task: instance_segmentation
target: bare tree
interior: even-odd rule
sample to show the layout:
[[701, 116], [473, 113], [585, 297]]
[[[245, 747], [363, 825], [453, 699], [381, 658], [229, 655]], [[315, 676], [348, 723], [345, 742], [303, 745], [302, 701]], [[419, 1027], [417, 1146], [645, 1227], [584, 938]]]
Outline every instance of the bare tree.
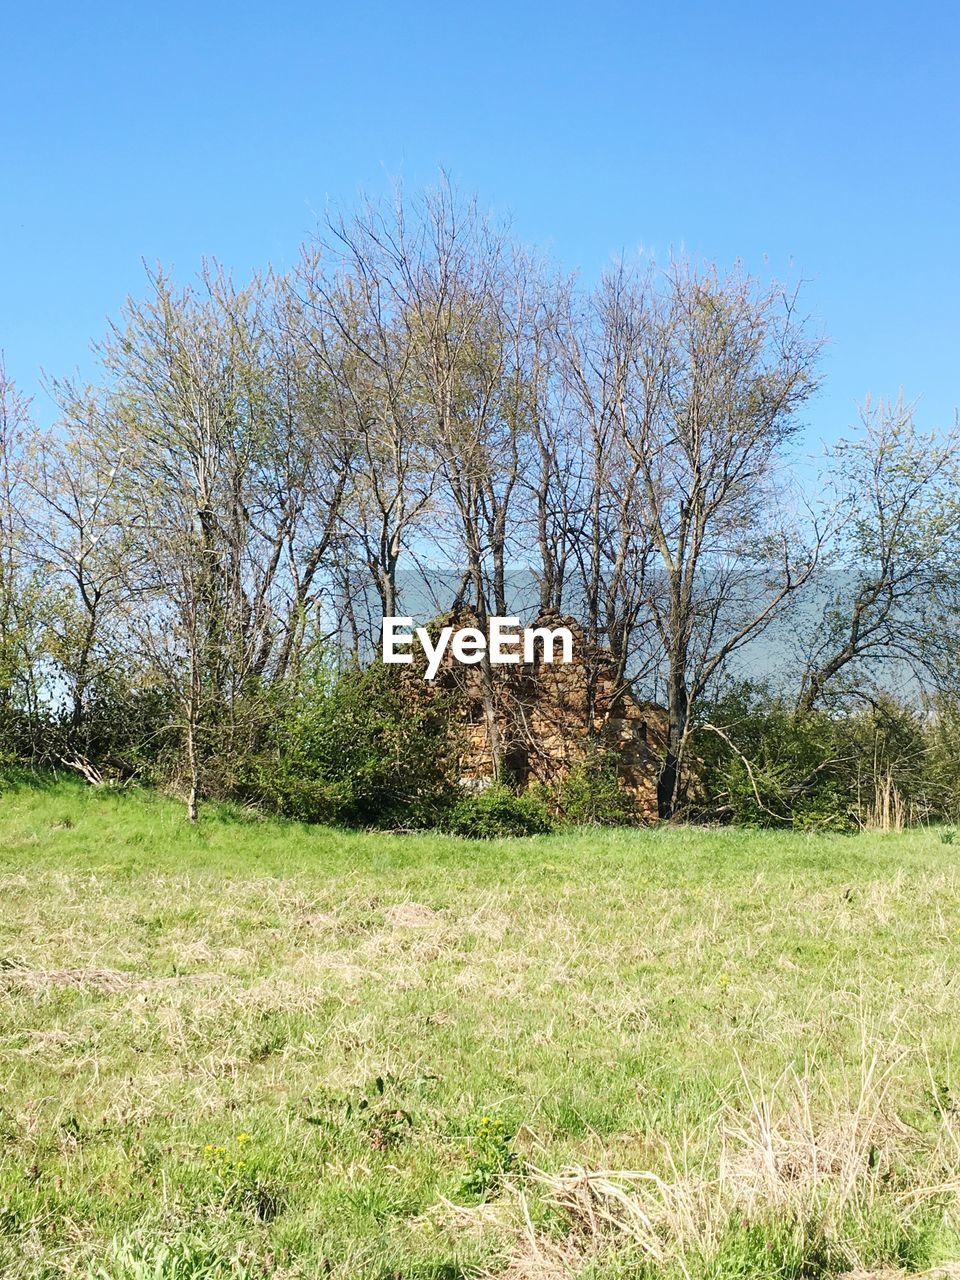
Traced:
[[325, 365], [317, 356], [310, 329], [311, 322], [294, 288], [285, 278], [273, 278], [269, 283], [259, 358], [264, 395], [257, 422], [263, 447], [256, 456], [257, 521], [253, 526], [253, 561], [260, 566], [250, 614], [254, 617], [270, 614], [255, 665], [258, 679], [281, 680], [291, 676], [313, 640], [321, 639], [329, 632], [323, 615], [333, 607], [331, 573], [335, 553], [344, 539], [342, 526], [351, 473], [352, 444], [335, 410], [335, 395]]
[[150, 666], [161, 676], [180, 712], [179, 730], [184, 744], [189, 814], [194, 820], [205, 768], [215, 742], [221, 771], [249, 746], [261, 690], [285, 673], [303, 636], [305, 614], [316, 606], [321, 563], [335, 531], [336, 513], [345, 482], [339, 454], [326, 437], [326, 404], [289, 322], [290, 299], [281, 280], [258, 281], [238, 290], [220, 270], [205, 270], [198, 289], [176, 289], [160, 272], [152, 276], [153, 295], [143, 302], [128, 302], [123, 325], [115, 328], [102, 353], [112, 384], [103, 427], [103, 453], [113, 461], [138, 553], [129, 585], [128, 624]]
[[24, 710], [33, 719], [37, 719], [39, 698], [37, 668], [39, 661], [38, 613], [40, 586], [31, 570], [27, 554], [27, 512], [29, 493], [27, 482], [27, 437], [29, 425], [29, 403], [7, 376], [3, 359], [0, 352], [0, 728], [12, 728], [15, 710]]
[[[504, 233], [481, 215], [474, 202], [462, 204], [446, 184], [423, 203], [415, 232], [409, 236], [403, 217], [398, 218], [390, 238], [405, 288], [405, 310], [430, 415], [432, 439], [463, 556], [464, 581], [481, 629], [491, 613], [508, 613], [506, 572], [522, 462], [532, 434], [538, 403], [536, 379], [545, 336], [539, 276], [530, 262], [510, 245]], [[487, 651], [479, 664], [486, 729], [494, 776], [500, 777], [503, 761], [496, 689]]]
[[956, 528], [960, 510], [960, 434], [956, 428], [944, 433], [921, 433], [916, 427], [913, 407], [900, 398], [892, 404], [866, 402], [862, 411], [862, 434], [836, 446], [832, 453], [833, 479], [843, 517], [838, 546], [826, 584], [801, 615], [806, 635], [803, 678], [797, 702], [798, 713], [806, 714], [830, 697], [848, 692], [852, 675], [861, 695], [868, 693], [881, 673], [889, 680], [897, 669], [908, 669], [920, 687], [951, 680], [956, 674], [955, 622], [960, 581]]
[[122, 661], [117, 625], [130, 575], [129, 555], [133, 554], [117, 492], [117, 474], [124, 450], [113, 460], [103, 454], [103, 396], [91, 389], [79, 390], [66, 383], [53, 385], [62, 411], [56, 429], [38, 438], [26, 479], [34, 496], [29, 521], [30, 551], [39, 565], [49, 593], [46, 615], [49, 651], [56, 662], [68, 705], [64, 748], [74, 757], [87, 754], [87, 705], [90, 694]]
[[[535, 440], [548, 329], [538, 271], [472, 203], [461, 201], [444, 180], [437, 191], [411, 204], [399, 194], [393, 207], [366, 206], [354, 221], [337, 223], [334, 232], [343, 271], [336, 291], [314, 290], [324, 301], [325, 328], [332, 329], [334, 356], [327, 366], [345, 388], [344, 400], [357, 444], [357, 472], [350, 498], [358, 543], [376, 578], [385, 613], [396, 605], [395, 571], [402, 550], [418, 561], [417, 523], [429, 511], [431, 561], [435, 569], [443, 542], [455, 568], [462, 571], [461, 601], [469, 605], [483, 627], [490, 612], [507, 613], [509, 548], [520, 524], [520, 476]], [[485, 720], [494, 772], [499, 775], [502, 758], [493, 675], [486, 655], [481, 664]]]
[[[555, 488], [565, 493], [560, 534], [566, 544], [563, 560], [571, 564], [576, 596], [575, 611], [582, 617], [591, 646], [604, 645], [614, 654], [616, 684], [645, 677], [651, 658], [648, 630], [647, 585], [653, 547], [650, 529], [639, 493], [640, 463], [629, 443], [635, 367], [646, 302], [635, 278], [623, 269], [607, 277], [579, 313], [568, 314], [560, 331], [563, 359], [563, 380], [570, 405], [564, 465], [558, 472]], [[590, 706], [594, 701], [595, 672], [591, 672]]]
[[799, 428], [796, 412], [816, 388], [815, 364], [819, 348], [796, 313], [796, 299], [777, 285], [764, 287], [737, 268], [724, 277], [714, 268], [701, 271], [677, 260], [661, 276], [652, 269], [628, 283], [614, 277], [605, 284], [615, 328], [623, 335], [625, 370], [616, 383], [616, 419], [625, 445], [636, 464], [636, 501], [657, 558], [657, 571], [647, 598], [661, 646], [669, 728], [658, 796], [661, 817], [672, 817], [681, 798], [682, 766], [691, 728], [690, 711], [729, 656], [770, 623], [781, 603], [807, 579], [816, 560], [819, 532], [809, 553], [795, 547], [795, 535], [775, 519], [774, 483], [782, 483], [783, 452]]
[[377, 216], [370, 210], [352, 221], [341, 219], [329, 227], [336, 273], [331, 281], [324, 276], [322, 255], [314, 252], [302, 257], [299, 280], [307, 322], [302, 332], [327, 382], [331, 412], [349, 453], [349, 487], [340, 512], [347, 550], [356, 550], [371, 576], [384, 616], [397, 614], [397, 568], [431, 502], [437, 479], [437, 465], [429, 450], [423, 396], [417, 382], [413, 351], [402, 305], [403, 294], [394, 259], [378, 232]]

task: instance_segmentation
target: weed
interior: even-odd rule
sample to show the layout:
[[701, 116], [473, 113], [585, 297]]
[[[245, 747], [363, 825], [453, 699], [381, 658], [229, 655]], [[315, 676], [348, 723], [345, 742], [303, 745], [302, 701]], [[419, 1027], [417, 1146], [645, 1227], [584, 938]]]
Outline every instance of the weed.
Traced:
[[468, 1140], [469, 1169], [462, 1182], [462, 1190], [464, 1194], [485, 1199], [516, 1166], [516, 1157], [512, 1147], [514, 1136], [499, 1118], [483, 1115]]
[[204, 1148], [204, 1159], [212, 1174], [218, 1195], [225, 1207], [251, 1214], [261, 1221], [270, 1222], [283, 1210], [285, 1197], [283, 1191], [278, 1185], [262, 1176], [251, 1159], [250, 1136], [242, 1131], [231, 1145], [207, 1144]]
[[215, 1249], [185, 1237], [177, 1237], [171, 1240], [140, 1242], [126, 1240], [113, 1243], [108, 1261], [89, 1264], [86, 1273], [87, 1280], [253, 1280], [259, 1273], [235, 1258], [229, 1259]]

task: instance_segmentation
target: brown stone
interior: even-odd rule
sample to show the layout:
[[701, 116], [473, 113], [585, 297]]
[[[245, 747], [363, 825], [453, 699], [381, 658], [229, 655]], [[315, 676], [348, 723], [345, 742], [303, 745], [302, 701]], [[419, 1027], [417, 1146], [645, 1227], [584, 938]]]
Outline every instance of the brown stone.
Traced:
[[[656, 704], [637, 699], [628, 681], [619, 680], [613, 655], [603, 647], [589, 645], [581, 627], [572, 618], [553, 616], [537, 618], [534, 626], [568, 626], [574, 638], [572, 663], [543, 663], [540, 654], [534, 664], [493, 666], [499, 732], [511, 777], [522, 784], [558, 786], [592, 748], [600, 747], [615, 757], [621, 788], [632, 797], [639, 821], [654, 822], [657, 818], [657, 781], [667, 729], [666, 711]], [[437, 678], [442, 687], [458, 691], [463, 729], [459, 769], [464, 787], [484, 785], [493, 777], [493, 769], [484, 715], [480, 666], [459, 665], [447, 652]], [[475, 616], [461, 614], [442, 618], [441, 625], [478, 626]]]

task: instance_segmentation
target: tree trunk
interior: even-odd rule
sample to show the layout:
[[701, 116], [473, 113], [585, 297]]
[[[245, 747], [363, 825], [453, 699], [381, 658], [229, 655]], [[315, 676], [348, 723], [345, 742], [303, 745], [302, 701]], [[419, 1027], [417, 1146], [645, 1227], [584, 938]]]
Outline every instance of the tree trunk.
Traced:
[[195, 824], [198, 820], [198, 771], [194, 727], [192, 723], [187, 727], [187, 749], [189, 776], [190, 782], [186, 805], [188, 822]]
[[186, 749], [189, 778], [189, 787], [186, 805], [188, 822], [196, 823], [198, 819], [199, 769], [196, 734], [197, 730], [199, 700], [197, 686], [197, 674], [196, 661], [191, 661], [191, 685], [186, 720]]
[[689, 701], [682, 663], [674, 662], [671, 667], [668, 683], [668, 734], [664, 760], [658, 780], [658, 812], [661, 819], [672, 819], [676, 813], [680, 789], [682, 754], [687, 731]]
[[492, 773], [494, 782], [499, 782], [502, 777], [502, 743], [496, 713], [496, 695], [491, 664], [488, 653], [485, 652], [480, 664], [482, 697], [489, 749], [490, 749]]

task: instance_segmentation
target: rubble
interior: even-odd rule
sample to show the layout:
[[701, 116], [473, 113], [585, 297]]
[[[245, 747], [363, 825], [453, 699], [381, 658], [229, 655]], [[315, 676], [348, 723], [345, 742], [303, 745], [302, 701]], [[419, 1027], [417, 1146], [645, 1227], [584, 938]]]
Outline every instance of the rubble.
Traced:
[[[597, 744], [615, 756], [620, 784], [633, 799], [638, 819], [648, 823], [657, 821], [657, 780], [666, 734], [666, 711], [657, 704], [637, 700], [628, 682], [619, 678], [614, 656], [605, 648], [590, 645], [577, 621], [554, 615], [538, 618], [535, 625], [569, 627], [575, 644], [572, 663], [544, 662], [540, 653], [531, 664], [492, 667], [498, 726], [506, 769], [513, 780], [527, 786], [539, 782], [556, 787]], [[492, 781], [493, 771], [483, 699], [483, 677], [478, 665], [462, 666], [447, 657], [437, 677], [438, 685], [458, 691], [463, 725], [460, 777], [465, 788], [480, 788]]]

